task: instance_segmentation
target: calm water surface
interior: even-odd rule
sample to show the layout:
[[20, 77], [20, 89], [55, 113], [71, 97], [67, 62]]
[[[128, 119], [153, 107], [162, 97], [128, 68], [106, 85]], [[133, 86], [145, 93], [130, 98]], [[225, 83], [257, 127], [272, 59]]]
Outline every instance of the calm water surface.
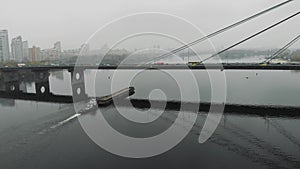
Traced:
[[[95, 144], [82, 129], [78, 120], [76, 119], [58, 127], [51, 127], [75, 114], [73, 105], [36, 102], [28, 101], [0, 99], [0, 168], [7, 169], [20, 168], [24, 169], [41, 168], [66, 168], [78, 169], [87, 168], [91, 169], [104, 168], [204, 168], [300, 168], [300, 118], [294, 117], [267, 117], [262, 111], [260, 116], [248, 115], [237, 112], [224, 114], [218, 128], [210, 139], [202, 144], [198, 144], [198, 137], [207, 116], [207, 112], [199, 112], [196, 123], [192, 130], [184, 140], [174, 148], [163, 154], [154, 157], [143, 159], [132, 159], [116, 156], [104, 150]], [[295, 71], [226, 71], [226, 103], [238, 104], [296, 106], [300, 106], [300, 73]], [[158, 71], [141, 72], [128, 82], [128, 79], [135, 71], [120, 72], [115, 80], [112, 72], [107, 70], [97, 72], [89, 71], [85, 72], [87, 94], [92, 95], [104, 95], [132, 84], [136, 89], [136, 93], [131, 97], [136, 98], [149, 98], [159, 100], [166, 98], [170, 100], [177, 100], [181, 97], [176, 79], [185, 78], [185, 73], [174, 71], [178, 76], [171, 78], [168, 74]], [[102, 112], [106, 119], [113, 128], [126, 135], [138, 137], [148, 137], [162, 132], [172, 125], [178, 114], [177, 111], [167, 110], [163, 115], [153, 122], [145, 124], [134, 124], [120, 115], [115, 106], [109, 106], [94, 113], [85, 115], [79, 118], [93, 118]], [[72, 94], [70, 87], [70, 75], [66, 72], [51, 72], [51, 91], [56, 94]], [[200, 101], [211, 101], [211, 86], [209, 82], [208, 74], [204, 71], [194, 71], [200, 95]], [[34, 92], [34, 84], [26, 82], [22, 88], [28, 92]], [[199, 101], [191, 87], [190, 95], [183, 101]], [[150, 118], [161, 110], [152, 109], [143, 116]], [[132, 114], [132, 108], [126, 107], [117, 107], [124, 113]], [[185, 117], [177, 117], [188, 123], [190, 112], [186, 112]], [[164, 91], [165, 95], [160, 92], [152, 92], [155, 88]], [[211, 71], [218, 78], [219, 71]], [[118, 82], [115, 86], [111, 87], [111, 81]]]

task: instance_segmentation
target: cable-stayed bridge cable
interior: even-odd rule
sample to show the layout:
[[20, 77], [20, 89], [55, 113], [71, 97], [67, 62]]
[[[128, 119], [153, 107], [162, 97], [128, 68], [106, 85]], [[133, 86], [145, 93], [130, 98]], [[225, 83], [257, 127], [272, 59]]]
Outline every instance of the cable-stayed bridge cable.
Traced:
[[274, 54], [267, 58], [263, 63], [269, 63], [269, 62], [277, 57], [285, 51], [291, 46], [295, 43], [300, 39], [300, 35], [299, 35], [291, 41], [282, 48], [274, 53]]
[[231, 46], [215, 54], [214, 54], [211, 56], [201, 61], [200, 63], [202, 63], [210, 59], [231, 49], [234, 47], [239, 45], [259, 35], [279, 25], [289, 20], [290, 19], [291, 19], [300, 14], [300, 12], [298, 12], [294, 14], [274, 24], [254, 34]]
[[240, 25], [249, 21], [262, 15], [280, 7], [293, 1], [295, 0], [288, 0], [281, 3], [267, 9], [257, 13], [240, 21], [230, 25], [217, 31], [210, 34], [194, 41], [180, 47], [173, 50], [169, 52], [159, 56], [146, 61], [146, 64], [152, 61], [170, 56], [194, 45], [204, 41], [222, 33]]

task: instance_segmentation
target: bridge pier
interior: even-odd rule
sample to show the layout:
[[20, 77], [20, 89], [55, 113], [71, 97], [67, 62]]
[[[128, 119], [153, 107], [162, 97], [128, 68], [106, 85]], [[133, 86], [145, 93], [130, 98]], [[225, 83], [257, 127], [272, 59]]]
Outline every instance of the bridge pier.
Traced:
[[20, 81], [19, 74], [18, 70], [10, 70], [6, 71], [3, 71], [3, 79], [5, 91], [11, 93], [19, 93], [20, 91]]
[[34, 74], [35, 85], [36, 91], [36, 95], [39, 96], [48, 96], [53, 94], [50, 91], [50, 86], [49, 77], [50, 75], [49, 70], [32, 70], [32, 71]]
[[75, 101], [79, 101], [84, 100], [88, 98], [88, 95], [86, 94], [85, 85], [84, 70], [86, 69], [73, 69], [68, 71], [71, 72], [71, 80], [73, 96], [73, 100]]

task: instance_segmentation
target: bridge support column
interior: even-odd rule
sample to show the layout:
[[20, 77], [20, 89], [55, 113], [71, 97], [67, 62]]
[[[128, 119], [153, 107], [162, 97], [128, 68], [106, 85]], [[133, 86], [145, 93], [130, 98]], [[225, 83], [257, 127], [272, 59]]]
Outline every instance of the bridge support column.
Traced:
[[7, 71], [3, 71], [3, 79], [5, 87], [5, 91], [11, 93], [19, 93], [20, 91], [20, 81], [19, 74], [18, 70], [9, 70]]
[[87, 99], [88, 97], [85, 90], [85, 85], [84, 70], [86, 69], [75, 69], [73, 70], [69, 70], [70, 73], [71, 71], [71, 81], [72, 85], [73, 99], [75, 101], [79, 101]]
[[33, 70], [32, 72], [34, 73], [34, 77], [36, 92], [37, 96], [48, 96], [53, 94], [50, 91], [50, 86], [49, 77], [50, 75], [49, 70]]

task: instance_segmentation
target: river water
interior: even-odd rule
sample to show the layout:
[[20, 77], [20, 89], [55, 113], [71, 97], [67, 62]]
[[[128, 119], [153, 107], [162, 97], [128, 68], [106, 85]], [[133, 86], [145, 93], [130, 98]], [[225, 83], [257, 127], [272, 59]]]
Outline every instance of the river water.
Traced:
[[[204, 143], [200, 144], [198, 140], [199, 134], [207, 117], [207, 112], [199, 112], [195, 124], [190, 132], [180, 143], [170, 150], [162, 154], [150, 158], [134, 159], [117, 156], [98, 146], [83, 129], [78, 119], [71, 120], [61, 125], [56, 125], [75, 114], [74, 106], [70, 104], [59, 104], [20, 100], [0, 99], [0, 168], [7, 169], [23, 168], [21, 169], [44, 168], [80, 169], [85, 168], [93, 169], [100, 168], [206, 168], [300, 168], [300, 119], [296, 117], [275, 116], [267, 117], [262, 111], [260, 115], [253, 115], [236, 112], [223, 114], [221, 121], [213, 135]], [[155, 100], [177, 100], [187, 102], [221, 102], [233, 104], [285, 106], [300, 107], [300, 72], [294, 71], [226, 70], [222, 72], [218, 70], [208, 72], [199, 70], [187, 73], [180, 71], [146, 71], [138, 72], [131, 70], [115, 72], [106, 70], [98, 71], [85, 71], [86, 93], [91, 96], [95, 95], [102, 96], [129, 86], [135, 86], [136, 92], [131, 98], [149, 98]], [[177, 118], [188, 121], [191, 112], [186, 111], [184, 117], [177, 117], [178, 111], [172, 110], [166, 110], [159, 118], [157, 114], [162, 110], [151, 109], [142, 115], [135, 115], [132, 107], [118, 107], [111, 105], [102, 110], [98, 110], [92, 114], [81, 115], [80, 119], [92, 119], [102, 113], [111, 126], [123, 134], [134, 137], [149, 137], [160, 133], [169, 128]], [[51, 90], [54, 94], [71, 95], [71, 77], [67, 71], [51, 72], [50, 81]], [[25, 91], [33, 93], [35, 89], [34, 84], [26, 81], [21, 88]], [[123, 117], [126, 113], [128, 117], [153, 122], [142, 124], [134, 123]], [[214, 86], [210, 83], [212, 77], [218, 85]], [[217, 95], [212, 98], [211, 91], [215, 91]], [[220, 89], [226, 89], [225, 95]]]

